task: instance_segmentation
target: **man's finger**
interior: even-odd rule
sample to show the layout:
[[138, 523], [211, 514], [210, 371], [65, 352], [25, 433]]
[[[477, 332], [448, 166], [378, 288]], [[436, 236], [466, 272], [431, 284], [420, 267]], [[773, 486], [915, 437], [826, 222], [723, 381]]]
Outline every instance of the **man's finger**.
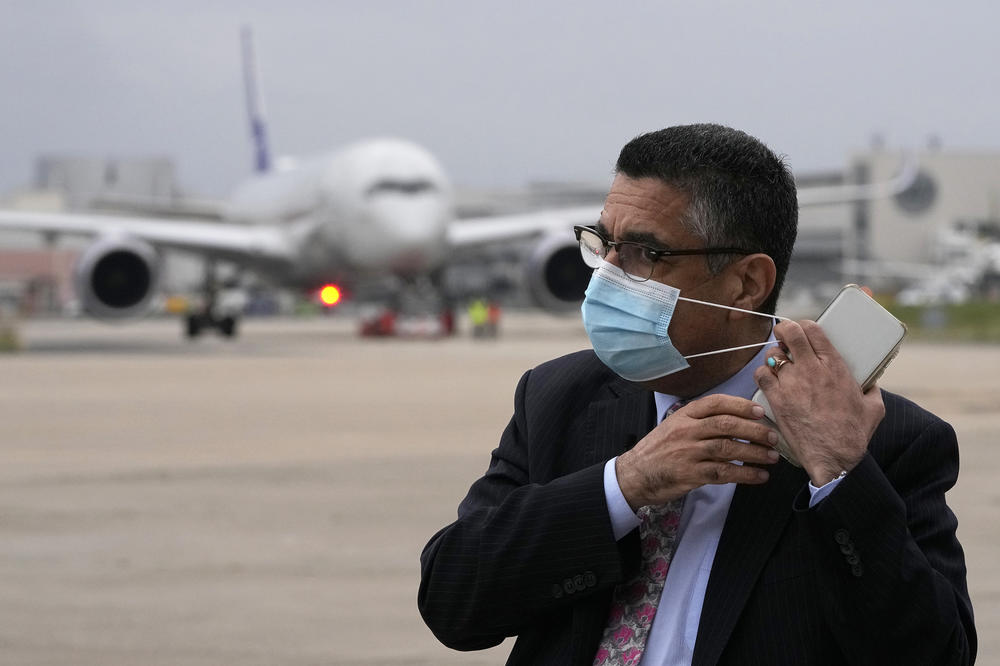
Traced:
[[701, 420], [691, 432], [694, 437], [706, 441], [713, 439], [728, 440], [742, 440], [752, 442], [777, 444], [776, 434], [772, 435], [773, 431], [762, 421], [749, 419], [729, 414], [723, 415], [711, 416]]
[[778, 381], [775, 371], [766, 365], [762, 365], [754, 371], [753, 375], [755, 382], [760, 389], [767, 395], [769, 391], [777, 385]]
[[736, 460], [746, 463], [767, 464], [776, 463], [780, 457], [777, 451], [768, 446], [729, 439], [716, 439], [704, 442], [704, 449], [707, 456], [720, 462], [726, 462]]
[[730, 483], [751, 484], [760, 484], [768, 481], [769, 475], [767, 471], [755, 467], [724, 462], [706, 462], [699, 465], [697, 474], [702, 484], [726, 484]]
[[689, 402], [679, 411], [693, 418], [701, 419], [717, 415], [729, 414], [749, 419], [758, 419], [763, 416], [763, 412], [758, 413], [753, 407], [760, 407], [748, 399], [735, 396], [719, 394], [715, 394]]
[[816, 356], [808, 338], [803, 330], [801, 322], [786, 320], [778, 323], [773, 330], [775, 336], [785, 347], [792, 362], [807, 364]]
[[816, 355], [821, 358], [840, 358], [840, 354], [829, 340], [820, 325], [813, 321], [806, 321], [799, 322], [802, 329]]

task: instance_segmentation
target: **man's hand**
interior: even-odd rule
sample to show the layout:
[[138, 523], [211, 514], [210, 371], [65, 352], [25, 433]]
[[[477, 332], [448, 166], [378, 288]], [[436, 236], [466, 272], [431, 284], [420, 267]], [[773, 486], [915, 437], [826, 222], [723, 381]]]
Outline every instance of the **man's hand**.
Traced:
[[768, 473], [756, 467], [735, 465], [729, 461], [738, 460], [746, 463], [773, 464], [779, 459], [772, 447], [777, 441], [777, 433], [760, 421], [764, 414], [763, 408], [746, 399], [723, 395], [712, 395], [689, 403], [665, 419], [633, 448], [616, 459], [617, 478], [623, 494], [633, 511], [644, 505], [662, 504], [703, 485], [733, 483], [759, 484], [767, 481]]
[[770, 403], [781, 431], [793, 452], [817, 487], [826, 484], [842, 471], [850, 471], [863, 457], [873, 433], [886, 412], [877, 385], [864, 394], [840, 355], [817, 323], [806, 320], [801, 322], [783, 321], [775, 326], [774, 334], [786, 350], [790, 362], [781, 365], [776, 372], [765, 365], [755, 371], [755, 379]]

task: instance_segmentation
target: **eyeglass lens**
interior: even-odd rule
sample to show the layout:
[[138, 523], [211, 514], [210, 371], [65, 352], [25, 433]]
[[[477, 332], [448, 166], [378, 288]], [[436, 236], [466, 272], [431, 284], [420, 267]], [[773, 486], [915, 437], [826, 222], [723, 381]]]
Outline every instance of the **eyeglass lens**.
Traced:
[[[646, 280], [651, 276], [653, 269], [653, 261], [645, 254], [645, 248], [638, 244], [624, 242], [616, 245], [620, 267], [628, 276], [640, 281]], [[580, 229], [580, 243], [581, 253], [586, 264], [592, 268], [598, 268], [607, 254], [607, 249], [602, 238], [592, 230]]]
[[602, 239], [596, 233], [586, 230], [581, 230], [579, 237], [580, 243], [581, 253], [585, 262], [590, 268], [598, 268], [606, 255]]

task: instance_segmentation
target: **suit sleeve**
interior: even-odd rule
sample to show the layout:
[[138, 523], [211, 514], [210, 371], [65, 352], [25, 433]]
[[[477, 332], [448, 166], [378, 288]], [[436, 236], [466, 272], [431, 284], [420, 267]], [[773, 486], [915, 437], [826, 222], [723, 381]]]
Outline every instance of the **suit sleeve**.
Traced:
[[532, 385], [529, 372], [522, 377], [515, 394], [515, 412], [494, 452], [487, 473], [473, 484], [458, 510], [458, 520], [434, 535], [421, 554], [421, 580], [417, 604], [426, 624], [445, 645], [460, 650], [483, 649], [500, 643], [505, 637], [517, 634], [540, 616], [568, 611], [575, 603], [606, 590], [623, 578], [622, 551], [628, 547], [614, 541], [603, 488], [603, 462], [548, 480], [535, 480], [531, 462], [539, 447], [557, 447], [566, 443], [532, 440], [526, 404], [531, 401]]
[[808, 521], [820, 587], [817, 599], [849, 663], [968, 664], [973, 663], [977, 645], [971, 605], [967, 590], [964, 555], [956, 536], [957, 520], [945, 501], [945, 494], [958, 480], [958, 444], [952, 426], [920, 410], [922, 423], [917, 429], [903, 424], [906, 419], [913, 421], [918, 408], [908, 403], [887, 430], [907, 433], [898, 455], [879, 464], [870, 452], [827, 498], [811, 510], [806, 510], [807, 492], [797, 498], [798, 519]]

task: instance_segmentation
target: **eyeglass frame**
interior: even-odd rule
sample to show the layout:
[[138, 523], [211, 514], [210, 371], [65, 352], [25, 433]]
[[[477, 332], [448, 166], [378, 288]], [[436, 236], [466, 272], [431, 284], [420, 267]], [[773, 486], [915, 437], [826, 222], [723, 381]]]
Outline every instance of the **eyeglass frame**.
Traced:
[[587, 257], [590, 253], [585, 252], [581, 236], [585, 232], [592, 234], [600, 239], [604, 252], [600, 259], [604, 260], [612, 248], [616, 250], [623, 245], [635, 246], [639, 248], [650, 257], [650, 274], [644, 278], [639, 278], [637, 275], [625, 272], [627, 276], [638, 282], [643, 282], [650, 279], [655, 269], [656, 262], [671, 256], [685, 256], [734, 254], [747, 255], [754, 254], [754, 252], [737, 248], [725, 248], [682, 249], [678, 250], [658, 249], [645, 244], [634, 241], [611, 241], [604, 237], [594, 226], [574, 225], [574, 232], [586, 264], [592, 268], [598, 268], [587, 261]]

